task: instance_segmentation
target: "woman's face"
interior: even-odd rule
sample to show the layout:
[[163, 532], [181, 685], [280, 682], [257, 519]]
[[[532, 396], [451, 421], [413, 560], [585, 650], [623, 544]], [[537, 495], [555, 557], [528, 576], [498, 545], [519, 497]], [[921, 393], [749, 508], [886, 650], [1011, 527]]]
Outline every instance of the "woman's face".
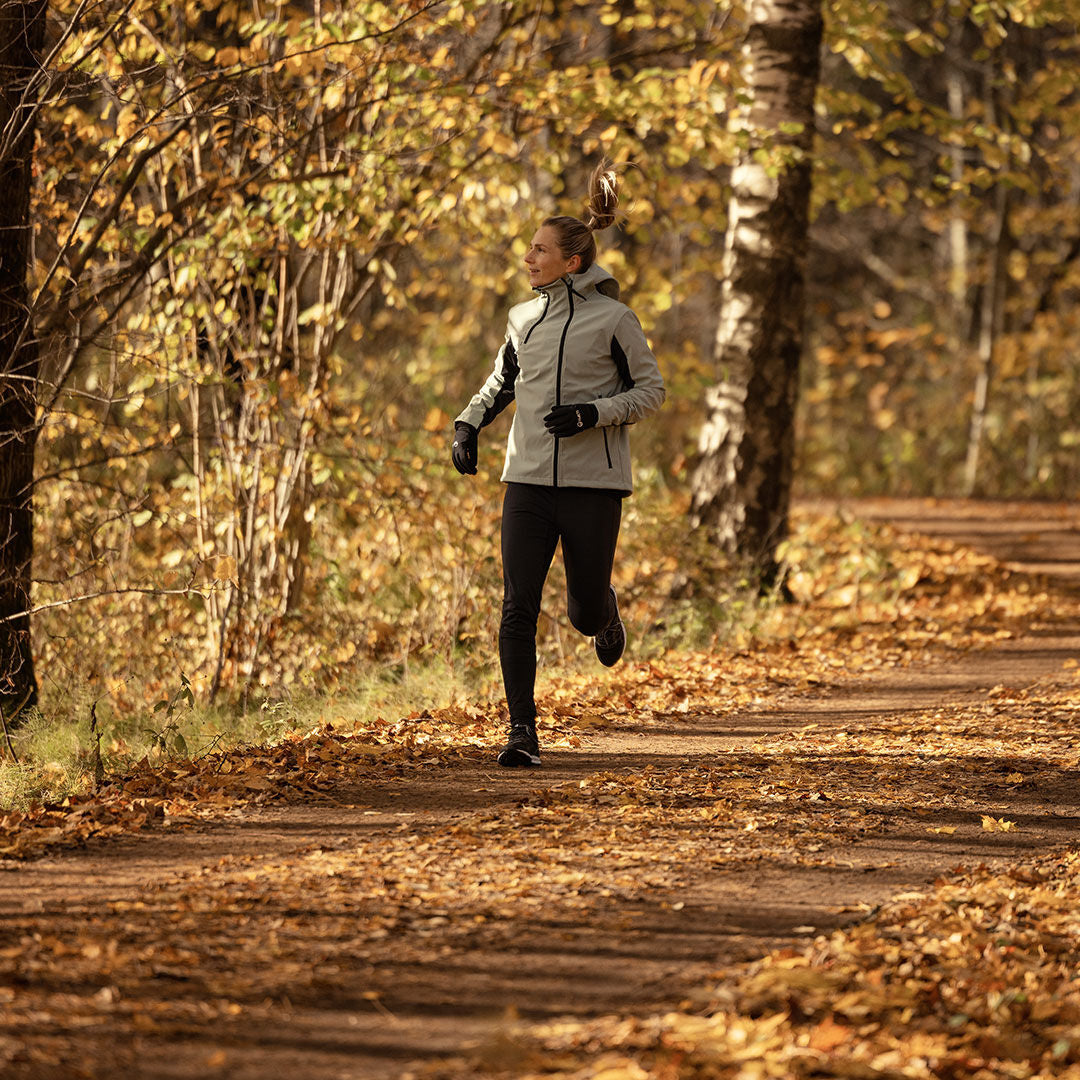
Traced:
[[553, 226], [542, 226], [535, 234], [524, 260], [528, 273], [530, 285], [534, 288], [546, 286], [566, 275], [575, 272], [581, 266], [581, 258], [577, 254], [568, 259], [564, 259], [557, 242], [557, 234]]

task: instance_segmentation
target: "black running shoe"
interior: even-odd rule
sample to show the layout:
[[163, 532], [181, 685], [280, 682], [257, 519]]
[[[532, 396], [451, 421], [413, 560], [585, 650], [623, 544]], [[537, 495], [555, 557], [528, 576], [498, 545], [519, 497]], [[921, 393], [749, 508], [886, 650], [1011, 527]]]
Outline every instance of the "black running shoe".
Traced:
[[609, 667], [617, 663], [623, 654], [626, 643], [626, 637], [625, 628], [620, 616], [614, 587], [611, 587], [611, 596], [614, 613], [612, 618], [608, 625], [597, 634], [594, 640], [594, 646], [596, 654], [601, 663]]
[[521, 767], [540, 766], [541, 762], [535, 725], [523, 723], [512, 725], [507, 742], [498, 755], [497, 760], [499, 765], [506, 767]]

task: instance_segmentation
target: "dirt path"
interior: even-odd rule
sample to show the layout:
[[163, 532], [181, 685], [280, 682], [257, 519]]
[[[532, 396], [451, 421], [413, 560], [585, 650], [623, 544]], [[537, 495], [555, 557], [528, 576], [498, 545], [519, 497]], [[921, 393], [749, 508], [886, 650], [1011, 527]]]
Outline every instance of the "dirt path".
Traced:
[[[10, 1077], [259, 1077], [290, 1074], [308, 1080], [420, 1076], [431, 1062], [469, 1046], [513, 1067], [509, 1018], [665, 1010], [694, 997], [718, 968], [856, 919], [895, 893], [920, 888], [955, 865], [1023, 859], [1074, 840], [1080, 812], [1075, 772], [1041, 756], [1069, 720], [1033, 703], [1029, 690], [1080, 656], [1080, 628], [1048, 612], [1023, 634], [948, 664], [900, 669], [811, 696], [791, 694], [721, 723], [706, 716], [590, 735], [586, 749], [549, 751], [541, 772], [501, 772], [479, 752], [460, 767], [334, 793], [339, 805], [277, 807], [197, 829], [137, 836], [4, 868], [0, 878], [0, 957], [20, 954], [19, 976], [0, 991], [0, 1062]], [[893, 501], [860, 504], [858, 512], [981, 547], [1024, 572], [1053, 573], [1062, 589], [1080, 583], [1080, 519], [1067, 507]], [[1034, 724], [1031, 751], [1022, 758], [997, 752], [995, 726]], [[971, 741], [966, 763], [935, 754], [935, 732], [950, 724]], [[709, 784], [710, 799], [681, 795], [681, 778]], [[882, 790], [879, 802], [847, 797], [855, 783]], [[978, 825], [984, 817], [1014, 823], [1005, 831]]]

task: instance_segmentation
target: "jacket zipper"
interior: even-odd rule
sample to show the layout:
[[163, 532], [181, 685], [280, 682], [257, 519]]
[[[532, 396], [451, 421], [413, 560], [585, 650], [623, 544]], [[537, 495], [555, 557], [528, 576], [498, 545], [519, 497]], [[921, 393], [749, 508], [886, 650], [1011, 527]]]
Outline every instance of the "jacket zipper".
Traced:
[[[571, 284], [567, 280], [566, 285], [569, 310], [566, 322], [563, 328], [560, 340], [557, 360], [555, 406], [561, 405], [561, 379], [563, 366], [565, 342], [574, 313], [574, 292]], [[559, 438], [554, 440], [553, 459], [553, 486], [558, 487]]]
[[532, 333], [540, 324], [545, 318], [550, 306], [550, 294], [544, 293], [545, 302], [543, 311], [537, 320], [529, 328], [522, 341], [522, 347], [527, 343]]

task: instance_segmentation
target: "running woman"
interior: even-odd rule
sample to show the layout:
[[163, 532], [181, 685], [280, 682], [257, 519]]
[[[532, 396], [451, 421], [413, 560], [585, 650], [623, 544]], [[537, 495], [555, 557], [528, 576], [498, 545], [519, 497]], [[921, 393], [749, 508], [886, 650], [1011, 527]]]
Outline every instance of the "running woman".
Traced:
[[544, 583], [560, 539], [566, 574], [568, 615], [575, 629], [594, 638], [595, 655], [607, 667], [619, 662], [627, 640], [611, 578], [624, 498], [633, 491], [628, 426], [658, 411], [666, 395], [657, 363], [634, 312], [619, 301], [619, 283], [597, 264], [594, 233], [615, 223], [619, 181], [616, 172], [603, 161], [590, 177], [588, 217], [584, 221], [568, 216], [547, 217], [537, 230], [523, 260], [535, 297], [510, 309], [505, 340], [496, 357], [492, 373], [456, 420], [451, 458], [459, 474], [476, 474], [478, 433], [514, 400], [516, 408], [506, 447], [501, 541], [504, 583], [499, 652], [510, 721], [509, 738], [497, 756], [500, 766], [540, 766], [535, 707], [536, 633]]

